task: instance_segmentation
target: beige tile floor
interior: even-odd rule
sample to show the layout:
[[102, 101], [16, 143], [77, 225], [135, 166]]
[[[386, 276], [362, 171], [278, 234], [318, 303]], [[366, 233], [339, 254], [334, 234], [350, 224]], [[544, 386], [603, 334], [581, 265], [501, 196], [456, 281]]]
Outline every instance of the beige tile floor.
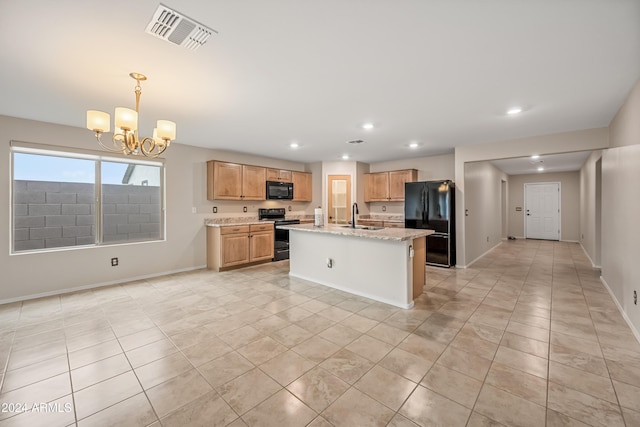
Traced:
[[210, 426], [490, 426], [640, 426], [640, 347], [577, 244], [522, 240], [506, 242], [466, 270], [428, 268], [425, 291], [412, 310], [403, 310], [304, 281], [288, 278], [286, 262], [272, 263], [222, 274], [202, 270], [78, 293], [0, 306], [1, 426], [161, 426], [205, 425]]

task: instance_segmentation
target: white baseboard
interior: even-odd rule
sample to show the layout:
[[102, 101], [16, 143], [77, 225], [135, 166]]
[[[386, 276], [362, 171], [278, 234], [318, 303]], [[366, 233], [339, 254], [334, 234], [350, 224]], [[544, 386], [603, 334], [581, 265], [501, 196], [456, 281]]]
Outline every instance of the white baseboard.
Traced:
[[492, 251], [503, 243], [503, 241], [499, 241], [498, 243], [484, 253], [465, 265], [464, 266], [456, 265], [456, 268], [468, 268], [474, 263]]
[[35, 294], [0, 300], [0, 305], [4, 304], [17, 302], [46, 297], [76, 292], [80, 291], [125, 283], [173, 274], [196, 270], [206, 268], [206, 265], [201, 265], [182, 269], [172, 270], [163, 272], [117, 280], [82, 286], [58, 290]]
[[586, 256], [588, 258], [592, 265], [592, 268], [597, 269], [601, 269], [601, 266], [595, 264], [594, 262], [585, 248], [582, 243], [581, 241], [579, 244]]
[[627, 315], [618, 301], [615, 295], [606, 281], [601, 275], [600, 277], [601, 282], [607, 290], [611, 296], [619, 311], [623, 318], [630, 328], [638, 343], [640, 343], [640, 333], [633, 324]]

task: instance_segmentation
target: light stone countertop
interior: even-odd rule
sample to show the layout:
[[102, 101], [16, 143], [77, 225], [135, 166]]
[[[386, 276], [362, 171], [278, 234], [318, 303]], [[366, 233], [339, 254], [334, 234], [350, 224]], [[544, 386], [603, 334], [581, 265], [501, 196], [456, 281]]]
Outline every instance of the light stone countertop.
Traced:
[[317, 233], [322, 233], [363, 238], [397, 241], [401, 241], [412, 240], [416, 238], [427, 236], [434, 233], [434, 230], [395, 228], [385, 228], [376, 230], [354, 229], [337, 225], [325, 225], [322, 227], [316, 227], [312, 224], [302, 224], [298, 225], [281, 225], [276, 227], [280, 229]]
[[248, 218], [244, 221], [241, 219], [235, 218], [227, 222], [227, 221], [212, 220], [210, 219], [205, 220], [205, 226], [212, 227], [235, 226], [241, 226], [252, 225], [261, 224], [259, 225], [266, 224], [272, 224], [275, 222], [273, 221], [252, 219]]
[[[257, 224], [273, 223], [275, 221], [263, 220], [258, 220], [258, 216], [241, 216], [237, 217], [228, 217], [206, 218], [204, 221], [205, 226], [217, 227], [226, 226], [239, 226]], [[287, 215], [285, 219], [298, 219], [302, 221], [314, 220], [313, 215]]]

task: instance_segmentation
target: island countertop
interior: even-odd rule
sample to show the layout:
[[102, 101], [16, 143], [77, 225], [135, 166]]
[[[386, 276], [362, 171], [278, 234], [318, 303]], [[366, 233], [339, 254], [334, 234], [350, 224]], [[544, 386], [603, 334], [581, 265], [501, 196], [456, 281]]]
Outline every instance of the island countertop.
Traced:
[[277, 225], [278, 229], [292, 230], [315, 233], [333, 234], [338, 235], [373, 239], [397, 241], [405, 241], [434, 234], [434, 230], [418, 229], [394, 228], [383, 228], [375, 230], [354, 228], [330, 224], [320, 227], [316, 227], [312, 224], [300, 224], [298, 225]]

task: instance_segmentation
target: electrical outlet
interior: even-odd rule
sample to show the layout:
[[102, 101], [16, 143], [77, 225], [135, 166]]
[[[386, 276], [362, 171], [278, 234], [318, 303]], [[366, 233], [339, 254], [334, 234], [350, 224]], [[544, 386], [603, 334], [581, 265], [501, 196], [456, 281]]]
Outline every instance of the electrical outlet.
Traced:
[[243, 208], [243, 212], [247, 213], [245, 212], [247, 212], [247, 208], [245, 205]]
[[216, 207], [215, 205], [212, 209], [213, 213], [217, 213], [218, 211], [217, 205]]
[[386, 212], [386, 206], [383, 205], [382, 208], [382, 212]]
[[111, 266], [114, 267], [119, 265], [119, 262], [117, 257], [113, 257], [115, 258], [111, 258]]
[[197, 211], [196, 207], [192, 207], [192, 214], [196, 214], [197, 212]]
[[288, 211], [292, 211], [292, 206], [290, 205], [288, 205]]

